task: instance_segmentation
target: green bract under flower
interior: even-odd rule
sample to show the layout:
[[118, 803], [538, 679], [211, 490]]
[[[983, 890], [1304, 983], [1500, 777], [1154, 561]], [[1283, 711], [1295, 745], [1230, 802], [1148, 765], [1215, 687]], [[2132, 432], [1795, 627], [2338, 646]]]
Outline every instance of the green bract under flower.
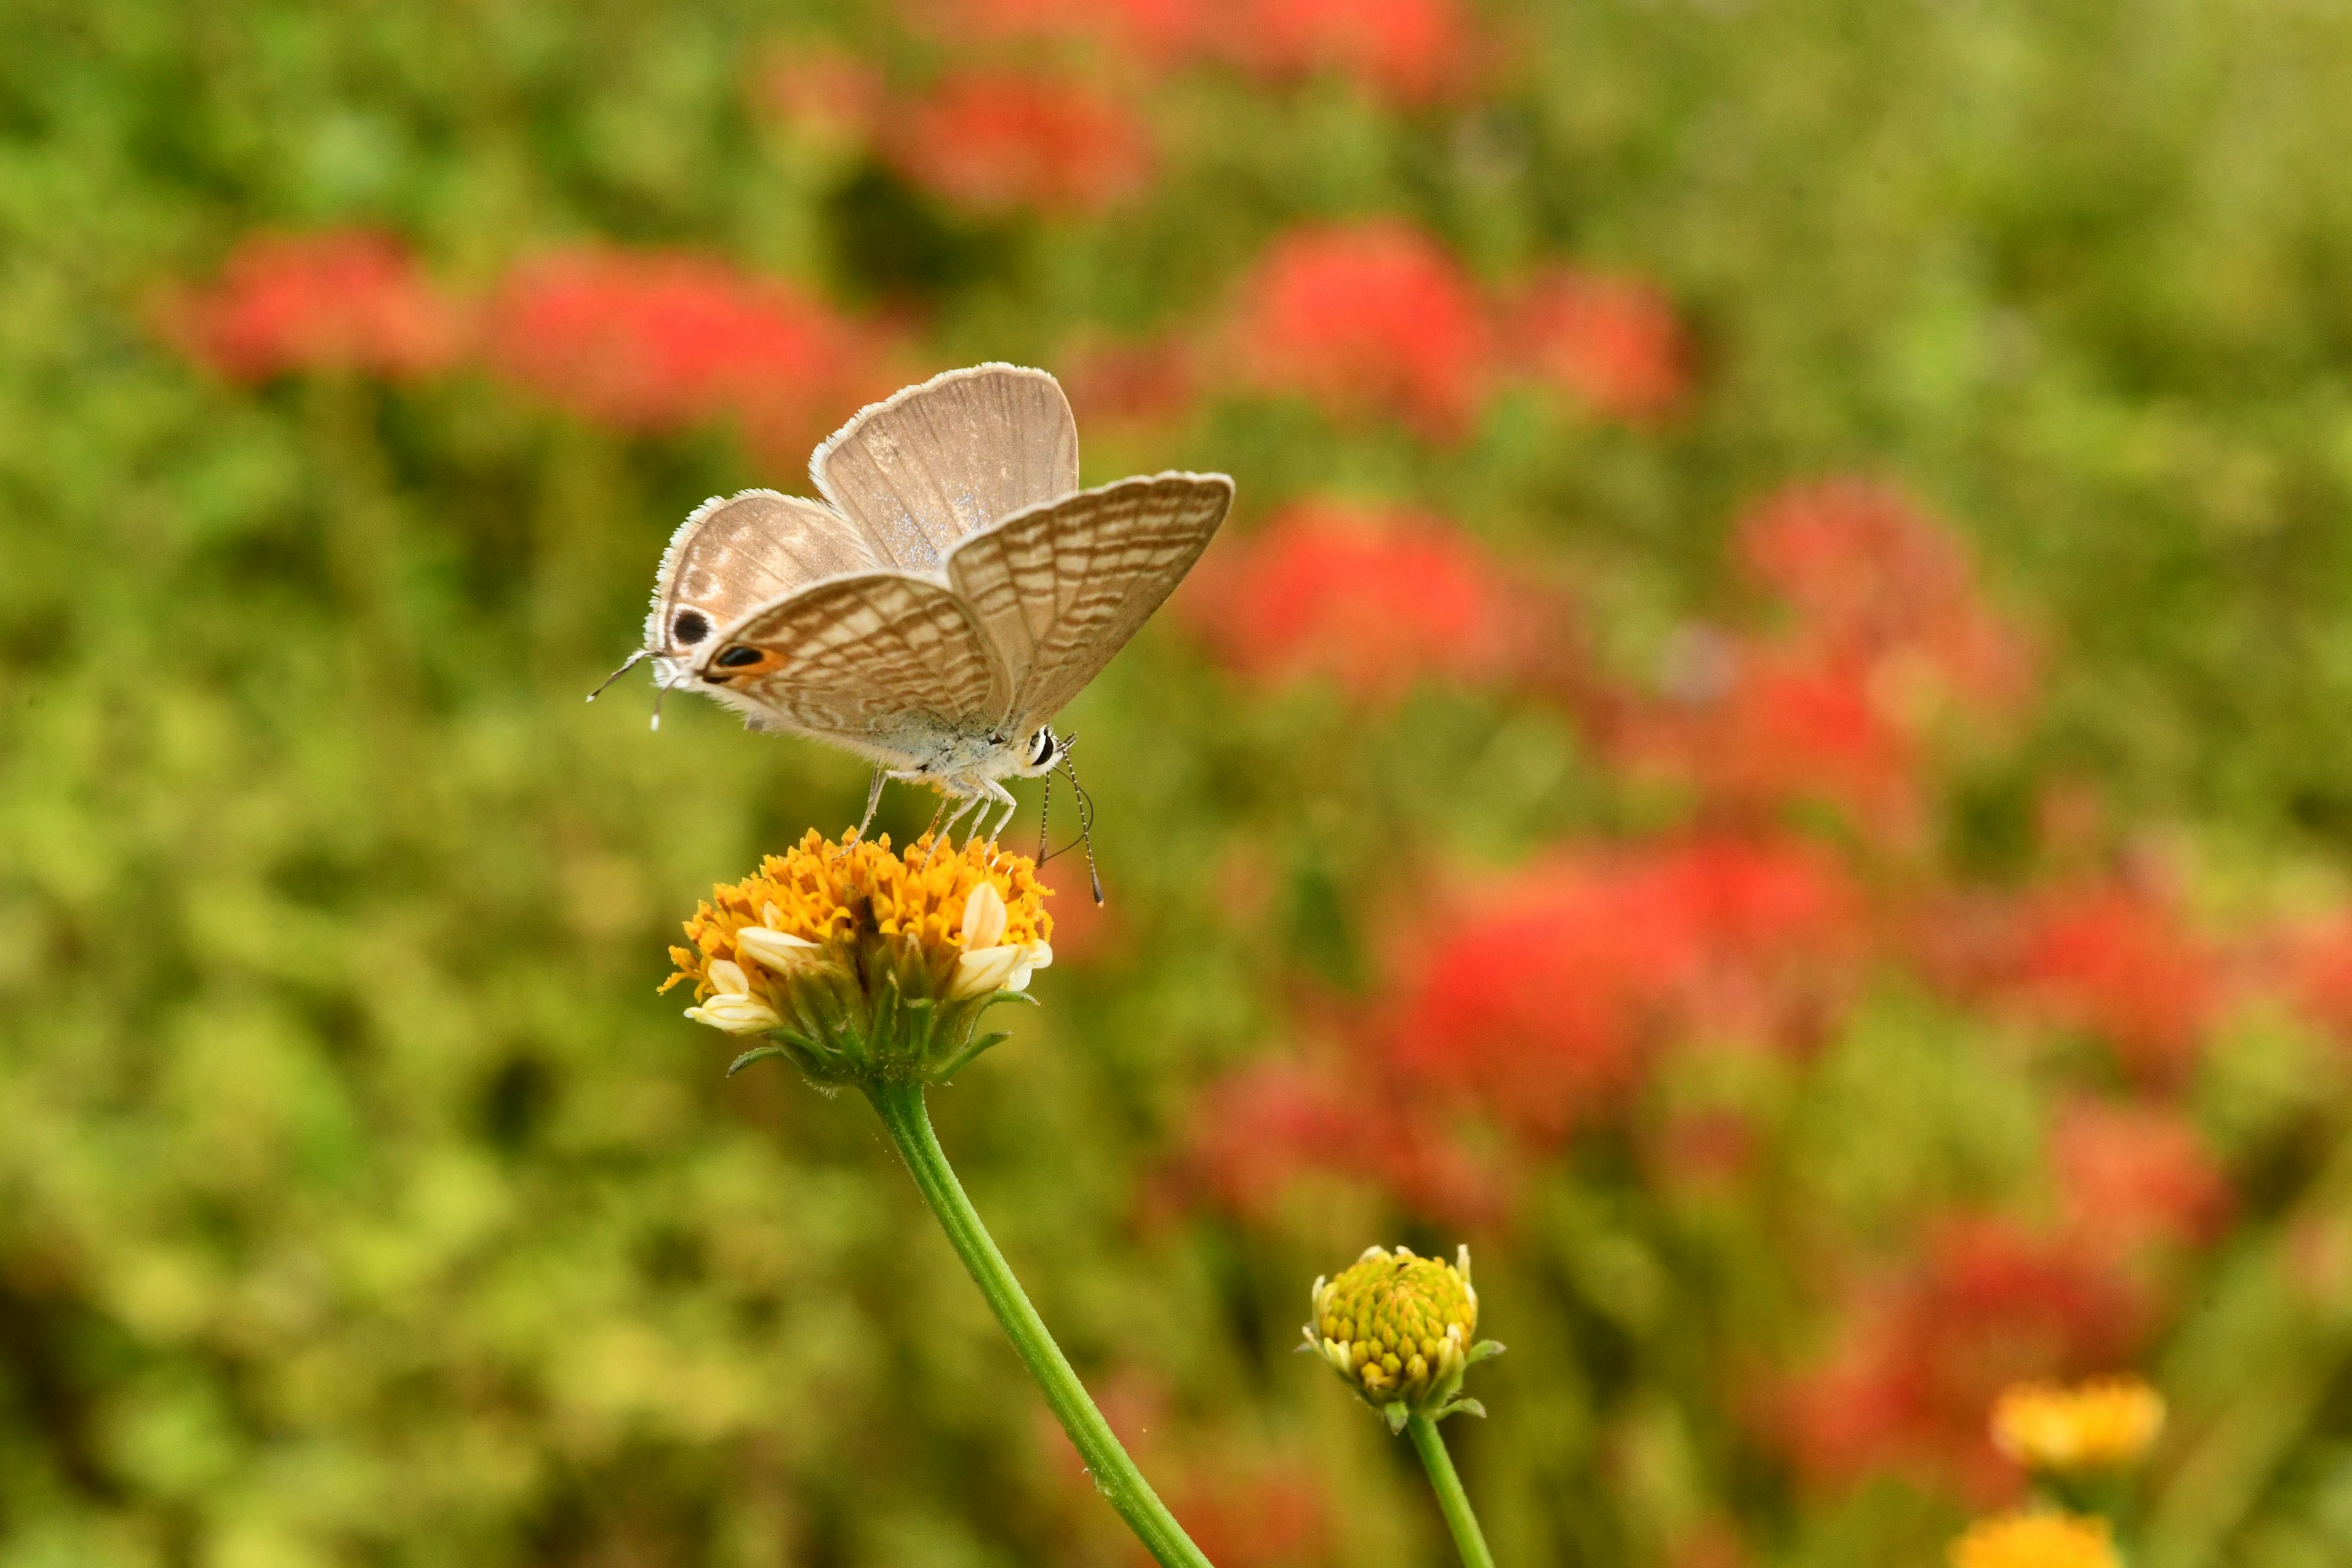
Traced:
[[1303, 1331], [1307, 1344], [1399, 1430], [1415, 1414], [1435, 1419], [1460, 1411], [1484, 1415], [1483, 1406], [1458, 1392], [1467, 1365], [1502, 1352], [1498, 1342], [1475, 1342], [1478, 1308], [1466, 1244], [1454, 1264], [1418, 1257], [1408, 1248], [1372, 1247], [1334, 1279], [1317, 1279], [1312, 1293], [1314, 1319]]
[[902, 858], [886, 837], [835, 846], [813, 830], [786, 855], [768, 857], [755, 875], [719, 888], [684, 928], [691, 945], [670, 949], [677, 969], [662, 989], [692, 981], [698, 1004], [686, 1016], [731, 1034], [764, 1036], [768, 1041], [738, 1058], [736, 1068], [767, 1056], [788, 1056], [815, 1082], [831, 1085], [902, 1077], [943, 1081], [1004, 1035], [975, 1036], [974, 1025], [987, 1006], [1024, 992], [1033, 972], [1052, 963], [1051, 923], [1033, 860], [975, 841], [957, 849], [919, 838]]

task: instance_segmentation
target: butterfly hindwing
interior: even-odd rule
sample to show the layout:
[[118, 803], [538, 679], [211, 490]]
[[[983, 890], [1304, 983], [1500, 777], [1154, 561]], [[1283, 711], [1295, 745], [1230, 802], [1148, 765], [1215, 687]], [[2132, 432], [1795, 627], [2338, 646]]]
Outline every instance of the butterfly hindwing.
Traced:
[[1008, 707], [1012, 686], [1001, 659], [960, 597], [934, 581], [886, 571], [829, 580], [757, 611], [718, 638], [694, 667], [696, 684], [750, 713], [758, 726], [795, 731], [905, 766], [923, 760], [926, 747], [950, 736], [988, 734]]
[[1213, 539], [1231, 503], [1234, 485], [1224, 475], [1165, 474], [1123, 480], [1030, 509], [962, 542], [947, 562], [948, 579], [993, 643], [1012, 682], [1008, 732], [1024, 735], [1050, 718], [1090, 681], [1165, 600]]
[[945, 374], [864, 410], [814, 452], [809, 469], [821, 493], [877, 542], [888, 565], [908, 572], [934, 572], [957, 542], [1010, 514], [1075, 491], [1079, 479], [1075, 418], [1056, 380], [1043, 371], [991, 363]]
[[755, 609], [828, 576], [878, 568], [884, 563], [861, 531], [845, 517], [823, 504], [766, 489], [751, 489], [723, 500], [714, 498], [694, 511], [677, 531], [660, 566], [647, 631], [647, 649], [675, 657], [690, 656], [696, 646]]

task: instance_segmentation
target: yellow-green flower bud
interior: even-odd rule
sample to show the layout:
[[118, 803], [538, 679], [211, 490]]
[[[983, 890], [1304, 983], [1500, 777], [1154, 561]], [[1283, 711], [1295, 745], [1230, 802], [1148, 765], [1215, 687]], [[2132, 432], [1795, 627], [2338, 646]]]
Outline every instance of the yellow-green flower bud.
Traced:
[[1364, 1399], [1384, 1412], [1393, 1431], [1413, 1414], [1437, 1419], [1459, 1410], [1484, 1415], [1476, 1401], [1459, 1396], [1463, 1373], [1470, 1363], [1501, 1352], [1500, 1344], [1475, 1341], [1479, 1304], [1471, 1282], [1468, 1247], [1463, 1246], [1454, 1264], [1418, 1257], [1408, 1248], [1372, 1247], [1334, 1279], [1318, 1279], [1312, 1291], [1313, 1320], [1303, 1330], [1307, 1347], [1326, 1360]]

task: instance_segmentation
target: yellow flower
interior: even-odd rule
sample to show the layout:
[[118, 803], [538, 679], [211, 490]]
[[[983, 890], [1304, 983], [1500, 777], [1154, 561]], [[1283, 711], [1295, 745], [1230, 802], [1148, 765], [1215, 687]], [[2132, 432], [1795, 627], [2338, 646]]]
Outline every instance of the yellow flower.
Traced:
[[1978, 1522], [1950, 1546], [1949, 1559], [1953, 1568], [2120, 1568], [2120, 1561], [2112, 1543], [2109, 1526], [2102, 1518], [2038, 1511], [2011, 1514]]
[[2109, 1377], [2068, 1388], [2044, 1384], [2019, 1384], [2005, 1391], [1995, 1403], [1991, 1419], [1991, 1440], [2003, 1454], [2035, 1470], [2061, 1473], [2115, 1468], [2135, 1463], [2145, 1456], [2163, 1428], [2166, 1409], [2161, 1396], [2146, 1383], [2135, 1377]]
[[731, 1033], [765, 1035], [772, 1041], [738, 1059], [785, 1054], [820, 1083], [856, 1082], [886, 1076], [919, 1076], [940, 1081], [1003, 1036], [972, 1039], [973, 1024], [988, 1005], [1025, 990], [1034, 970], [1051, 964], [1051, 921], [1033, 860], [980, 843], [936, 846], [927, 836], [898, 856], [886, 837], [835, 845], [812, 830], [794, 847], [740, 882], [719, 886], [684, 926], [688, 944], [669, 950], [677, 969], [661, 989], [692, 982], [697, 1004], [687, 1016]]
[[1419, 1258], [1408, 1248], [1370, 1247], [1335, 1279], [1317, 1279], [1311, 1293], [1314, 1318], [1302, 1331], [1307, 1346], [1328, 1362], [1360, 1394], [1387, 1415], [1392, 1430], [1401, 1429], [1410, 1414], [1440, 1418], [1459, 1409], [1484, 1415], [1478, 1402], [1458, 1395], [1466, 1366], [1502, 1352], [1494, 1342], [1475, 1342], [1479, 1304], [1471, 1282], [1468, 1247], [1463, 1246], [1455, 1264]]

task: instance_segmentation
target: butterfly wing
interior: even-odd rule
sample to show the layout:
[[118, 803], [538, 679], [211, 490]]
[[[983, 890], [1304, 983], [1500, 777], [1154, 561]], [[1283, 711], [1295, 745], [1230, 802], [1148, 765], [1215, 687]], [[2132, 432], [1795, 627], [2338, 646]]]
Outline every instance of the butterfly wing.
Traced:
[[886, 564], [864, 532], [850, 520], [824, 504], [764, 489], [749, 489], [725, 500], [712, 498], [688, 516], [674, 535], [659, 566], [646, 632], [647, 650], [673, 658], [690, 658], [698, 646], [761, 605], [773, 602], [824, 578], [878, 568]]
[[1234, 482], [1222, 474], [1167, 473], [1122, 480], [1034, 507], [963, 542], [947, 561], [948, 578], [993, 644], [1013, 684], [1006, 732], [1024, 736], [1063, 707], [1097, 674], [1171, 594], [1207, 546], [1230, 508]]
[[694, 664], [693, 683], [747, 712], [756, 728], [786, 730], [830, 742], [891, 765], [910, 766], [929, 760], [956, 738], [992, 733], [1010, 702], [1011, 685], [1003, 664], [967, 606], [943, 583], [880, 571], [829, 580], [760, 609], [719, 637]]
[[908, 572], [933, 573], [959, 541], [1010, 514], [1076, 491], [1079, 479], [1075, 418], [1057, 382], [1047, 373], [998, 363], [946, 373], [865, 409], [814, 451], [810, 472], [819, 491], [879, 544], [888, 564]]

